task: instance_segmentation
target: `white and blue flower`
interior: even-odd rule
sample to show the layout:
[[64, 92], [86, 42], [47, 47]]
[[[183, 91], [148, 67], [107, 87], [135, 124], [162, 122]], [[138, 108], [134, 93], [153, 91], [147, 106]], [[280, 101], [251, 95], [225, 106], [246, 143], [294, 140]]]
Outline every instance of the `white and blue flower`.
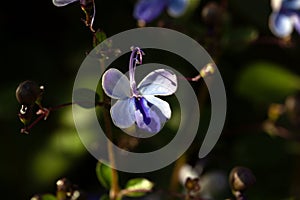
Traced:
[[300, 33], [300, 0], [271, 0], [271, 6], [273, 11], [270, 16], [269, 21], [269, 26], [271, 31], [274, 35], [278, 37], [283, 38], [287, 37], [291, 35], [294, 29], [299, 33]]
[[92, 32], [95, 32], [94, 28], [93, 30], [93, 25], [96, 13], [95, 3], [94, 0], [52, 0], [53, 4], [58, 7], [66, 6], [67, 5], [77, 1], [78, 2], [80, 3], [81, 7], [81, 8], [85, 14], [85, 19], [84, 21], [86, 26], [89, 27]]
[[129, 79], [122, 73], [118, 69], [112, 68], [108, 70], [103, 74], [102, 81], [102, 86], [105, 93], [113, 99], [117, 99], [117, 102], [111, 107], [110, 111], [113, 122], [116, 126], [122, 129], [128, 128], [135, 125], [142, 130], [151, 133], [158, 133], [162, 128], [164, 124], [171, 116], [171, 110], [169, 104], [165, 101], [155, 96], [165, 96], [172, 95], [177, 89], [177, 77], [172, 71], [164, 69], [158, 69], [150, 72], [137, 86], [135, 80], [135, 69], [137, 64], [141, 64], [143, 52], [137, 47], [132, 50], [129, 65]]
[[173, 17], [178, 17], [184, 14], [188, 6], [189, 0], [139, 0], [135, 6], [134, 11], [134, 16], [137, 20], [142, 21], [147, 23], [152, 21], [158, 17], [166, 8], [168, 13], [168, 14]]

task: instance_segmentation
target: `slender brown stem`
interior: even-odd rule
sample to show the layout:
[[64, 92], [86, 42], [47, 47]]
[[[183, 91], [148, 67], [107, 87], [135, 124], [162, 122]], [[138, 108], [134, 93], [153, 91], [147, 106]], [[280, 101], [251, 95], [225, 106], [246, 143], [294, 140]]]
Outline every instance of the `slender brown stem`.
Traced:
[[179, 181], [178, 178], [179, 171], [181, 168], [186, 162], [186, 154], [183, 154], [175, 163], [174, 169], [173, 170], [169, 188], [171, 191], [175, 191], [177, 190]]
[[115, 168], [115, 162], [113, 150], [112, 136], [111, 124], [110, 119], [109, 113], [107, 109], [104, 109], [103, 114], [105, 126], [107, 137], [108, 135], [109, 140], [111, 140], [107, 145], [109, 157], [109, 159], [112, 175], [112, 180], [110, 192], [110, 198], [111, 200], [115, 200], [117, 198], [119, 191], [118, 176], [117, 172]]
[[28, 134], [30, 129], [34, 126], [41, 120], [46, 116], [43, 114], [41, 114], [38, 118], [33, 121], [30, 125], [25, 127], [21, 129], [21, 133], [25, 133]]
[[[105, 126], [105, 128], [107, 136], [109, 139], [110, 140], [107, 145], [109, 157], [110, 166], [112, 175], [112, 181], [109, 196], [110, 196], [110, 200], [116, 200], [120, 191], [119, 185], [118, 174], [117, 170], [115, 168], [115, 161], [113, 149], [113, 145], [112, 140], [113, 142], [113, 136], [111, 128], [111, 124], [110, 117], [108, 109], [103, 109], [103, 114]], [[101, 99], [105, 102], [109, 102], [107, 100], [107, 96], [104, 94], [102, 90], [101, 89], [103, 99]], [[103, 71], [105, 68], [104, 62], [102, 61], [100, 61], [100, 66]]]

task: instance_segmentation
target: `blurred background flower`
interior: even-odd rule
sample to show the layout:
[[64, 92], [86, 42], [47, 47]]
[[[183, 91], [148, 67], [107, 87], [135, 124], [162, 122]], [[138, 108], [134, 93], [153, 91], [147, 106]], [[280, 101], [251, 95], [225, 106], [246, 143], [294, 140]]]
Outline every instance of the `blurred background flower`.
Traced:
[[271, 4], [272, 12], [270, 16], [269, 22], [269, 26], [272, 33], [278, 37], [283, 38], [287, 37], [291, 35], [294, 29], [299, 33], [300, 33], [300, 1], [298, 0], [271, 0]]

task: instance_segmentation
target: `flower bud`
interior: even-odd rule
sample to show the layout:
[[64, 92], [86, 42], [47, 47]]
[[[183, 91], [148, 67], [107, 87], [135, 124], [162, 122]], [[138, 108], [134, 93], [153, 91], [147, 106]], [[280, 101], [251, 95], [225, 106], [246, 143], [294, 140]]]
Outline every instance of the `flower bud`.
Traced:
[[31, 105], [35, 103], [37, 99], [41, 96], [42, 91], [39, 85], [33, 81], [27, 80], [21, 83], [20, 83], [16, 90], [16, 97], [18, 102], [23, 105]]
[[256, 179], [251, 170], [245, 167], [243, 167], [237, 166], [239, 167], [234, 167], [231, 171], [229, 177], [229, 183], [233, 191], [244, 191], [255, 183]]
[[285, 106], [287, 114], [291, 122], [295, 125], [299, 125], [300, 119], [300, 95], [298, 92], [298, 94], [291, 96], [287, 97], [285, 102]]
[[199, 182], [199, 178], [193, 178], [193, 179], [189, 177], [188, 177], [185, 183], [185, 187], [188, 191], [192, 192], [196, 192], [195, 193], [200, 191], [200, 187], [201, 189]]
[[70, 181], [66, 178], [61, 178], [63, 179], [59, 179], [56, 183], [57, 189], [57, 191], [63, 191], [67, 193], [72, 191], [73, 188], [71, 187], [73, 187], [71, 181]]
[[40, 195], [36, 195], [34, 196], [29, 200], [42, 200], [42, 196]]
[[208, 25], [215, 25], [219, 23], [221, 19], [222, 12], [221, 8], [218, 4], [214, 2], [209, 2], [211, 3], [206, 4], [202, 11], [202, 18], [205, 24], [206, 23]]

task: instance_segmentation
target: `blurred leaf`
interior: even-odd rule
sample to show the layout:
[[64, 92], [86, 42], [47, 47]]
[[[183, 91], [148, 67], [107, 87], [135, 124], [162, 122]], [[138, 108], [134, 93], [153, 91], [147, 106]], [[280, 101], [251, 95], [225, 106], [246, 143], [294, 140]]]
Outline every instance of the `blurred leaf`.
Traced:
[[110, 200], [108, 195], [106, 194], [104, 195], [102, 195], [100, 199], [101, 200]]
[[112, 172], [110, 168], [106, 165], [105, 165], [102, 163], [98, 162], [96, 168], [96, 172], [98, 180], [99, 180], [103, 187], [107, 188], [105, 189], [110, 189], [112, 180]]
[[260, 102], [270, 102], [279, 101], [283, 100], [286, 96], [291, 94], [295, 92], [300, 89], [300, 81], [299, 76], [296, 75], [280, 66], [271, 63], [263, 62], [257, 62], [252, 64], [251, 64], [241, 71], [235, 86], [236, 86], [237, 93], [253, 101]]
[[98, 94], [94, 91], [89, 89], [83, 88], [79, 88], [74, 91], [73, 96], [74, 99], [73, 100], [76, 104], [84, 108], [93, 108], [97, 105], [95, 103], [100, 101], [100, 98]]
[[201, 1], [202, 0], [188, 0], [187, 4], [188, 3], [186, 10], [182, 16], [181, 16], [177, 18], [181, 18], [186, 20], [190, 18], [192, 15], [193, 17], [193, 15], [195, 11], [198, 7]]
[[32, 155], [32, 162], [30, 167], [29, 172], [31, 176], [32, 182], [36, 182], [41, 185], [47, 183], [47, 180], [49, 180], [49, 177], [55, 177], [62, 176], [65, 172], [73, 167], [72, 163], [78, 159], [86, 153], [86, 150], [74, 128], [75, 127], [69, 128], [60, 127], [60, 128], [53, 132], [51, 136], [47, 138], [46, 143], [39, 147], [39, 151]]
[[[41, 200], [57, 200], [57, 199], [54, 195], [50, 194], [44, 194], [43, 196], [42, 194]], [[33, 197], [33, 199], [34, 199], [34, 198]]]
[[93, 40], [93, 48], [94, 48], [99, 44], [105, 40], [106, 40], [107, 36], [106, 36], [105, 32], [101, 31], [98, 30], [94, 35]]
[[258, 36], [258, 33], [256, 29], [249, 27], [245, 27], [243, 28], [235, 28], [230, 30], [225, 33], [223, 38], [222, 39], [222, 45], [227, 49], [231, 51], [240, 51], [247, 47], [250, 43], [256, 40]]
[[125, 188], [126, 190], [126, 194], [124, 195], [131, 197], [138, 197], [142, 196], [146, 194], [146, 192], [150, 192], [153, 187], [153, 183], [150, 181], [144, 178], [136, 178], [128, 181]]

